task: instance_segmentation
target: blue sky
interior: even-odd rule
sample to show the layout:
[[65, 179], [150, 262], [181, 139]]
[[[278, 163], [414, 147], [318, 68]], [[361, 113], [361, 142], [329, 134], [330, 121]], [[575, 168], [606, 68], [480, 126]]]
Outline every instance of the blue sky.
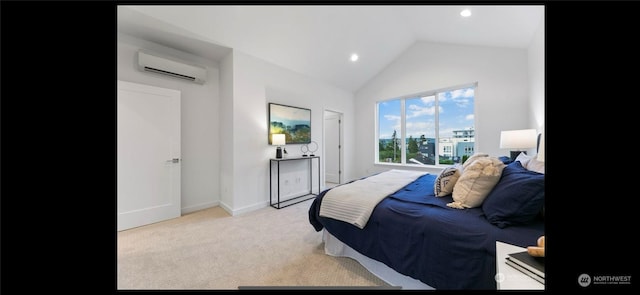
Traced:
[[[467, 129], [474, 126], [474, 87], [438, 93], [440, 119], [440, 137], [450, 137], [453, 130]], [[418, 96], [406, 99], [406, 113], [407, 137], [419, 138], [423, 134], [428, 138], [435, 138], [435, 95], [429, 96]], [[397, 137], [401, 138], [400, 127], [400, 100], [392, 100], [381, 102], [379, 106], [379, 125], [380, 139], [390, 138], [395, 128], [397, 132]]]

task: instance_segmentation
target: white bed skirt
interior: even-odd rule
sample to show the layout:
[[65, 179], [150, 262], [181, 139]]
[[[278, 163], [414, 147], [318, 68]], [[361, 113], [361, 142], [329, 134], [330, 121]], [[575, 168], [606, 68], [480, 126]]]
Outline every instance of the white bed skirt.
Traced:
[[323, 237], [325, 253], [328, 255], [340, 257], [348, 257], [357, 261], [370, 272], [387, 283], [393, 286], [399, 286], [407, 290], [434, 290], [434, 288], [420, 281], [405, 275], [399, 273], [382, 263], [367, 257], [361, 254], [344, 243], [324, 229], [323, 230]]

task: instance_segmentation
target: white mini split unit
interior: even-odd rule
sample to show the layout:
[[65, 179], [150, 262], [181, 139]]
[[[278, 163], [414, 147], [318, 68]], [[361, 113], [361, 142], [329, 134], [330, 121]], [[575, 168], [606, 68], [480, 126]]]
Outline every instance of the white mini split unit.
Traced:
[[196, 65], [191, 64], [168, 57], [163, 57], [141, 50], [138, 53], [138, 64], [139, 70], [163, 75], [190, 81], [200, 84], [204, 84], [206, 80], [206, 68]]

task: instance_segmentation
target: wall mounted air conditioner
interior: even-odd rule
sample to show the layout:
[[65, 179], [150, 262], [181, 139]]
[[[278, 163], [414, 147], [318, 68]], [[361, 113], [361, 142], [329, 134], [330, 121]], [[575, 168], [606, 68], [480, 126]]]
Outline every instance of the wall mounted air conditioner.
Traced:
[[206, 80], [206, 68], [168, 57], [163, 57], [144, 50], [138, 50], [138, 69], [145, 72], [150, 72], [190, 81], [200, 84], [204, 84]]

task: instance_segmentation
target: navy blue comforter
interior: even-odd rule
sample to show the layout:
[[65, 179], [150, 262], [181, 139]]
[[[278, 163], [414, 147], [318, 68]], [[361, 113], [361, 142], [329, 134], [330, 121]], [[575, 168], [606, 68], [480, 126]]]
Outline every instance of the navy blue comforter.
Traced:
[[381, 262], [400, 273], [419, 280], [437, 289], [496, 289], [496, 283], [494, 279], [496, 266], [495, 259], [496, 252], [495, 242], [500, 241], [524, 247], [536, 244], [537, 238], [544, 234], [544, 223], [541, 219], [531, 224], [523, 226], [513, 226], [502, 229], [489, 223], [485, 218], [481, 207], [461, 210], [447, 207], [446, 204], [453, 201], [451, 195], [439, 198], [434, 196], [433, 187], [436, 175], [427, 174], [384, 199], [377, 205], [363, 230], [344, 222], [319, 216], [322, 199], [328, 190], [323, 191], [313, 202], [309, 210], [309, 220], [317, 232], [324, 228], [337, 238], [363, 255]]

